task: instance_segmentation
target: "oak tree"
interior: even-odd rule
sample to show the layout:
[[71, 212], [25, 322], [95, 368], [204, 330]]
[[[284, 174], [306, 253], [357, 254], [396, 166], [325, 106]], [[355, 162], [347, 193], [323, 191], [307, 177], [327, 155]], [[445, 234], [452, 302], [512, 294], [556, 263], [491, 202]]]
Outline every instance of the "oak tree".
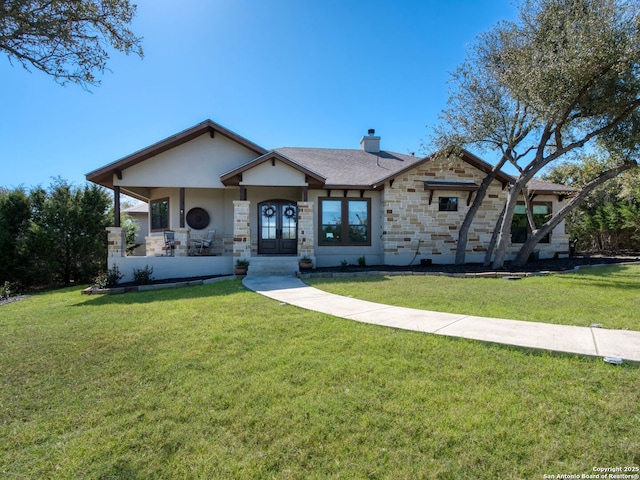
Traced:
[[[464, 263], [468, 231], [485, 194], [492, 175], [506, 163], [513, 165], [519, 172], [509, 189], [504, 212], [496, 226], [497, 242], [493, 267], [502, 268], [510, 241], [511, 224], [518, 198], [529, 195], [526, 185], [548, 165], [567, 156], [590, 149], [596, 142], [618, 161], [597, 179], [598, 184], [637, 164], [640, 142], [640, 6], [638, 0], [522, 0], [517, 21], [504, 21], [479, 37], [465, 61], [452, 75], [452, 90], [434, 139], [435, 146], [449, 155], [451, 147], [498, 151], [499, 160], [480, 188], [459, 231], [456, 263]], [[559, 211], [542, 227], [533, 227], [531, 239], [522, 246], [513, 264], [524, 263], [538, 241], [587, 195], [578, 195], [568, 205]]]
[[10, 62], [17, 62], [28, 70], [34, 68], [43, 71], [62, 84], [70, 82], [86, 87], [99, 85], [97, 74], [102, 74], [107, 68], [110, 52], [117, 51], [127, 54], [132, 53], [142, 57], [141, 39], [130, 30], [129, 26], [136, 12], [136, 6], [131, 4], [129, 0], [0, 0], [0, 48], [8, 57]]

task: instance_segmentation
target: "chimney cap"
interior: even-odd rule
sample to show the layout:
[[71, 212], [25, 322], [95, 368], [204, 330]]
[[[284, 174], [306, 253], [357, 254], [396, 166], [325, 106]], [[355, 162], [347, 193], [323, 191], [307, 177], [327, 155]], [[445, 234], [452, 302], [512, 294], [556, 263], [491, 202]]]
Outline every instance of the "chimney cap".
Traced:
[[368, 135], [375, 135], [375, 129], [371, 128], [369, 129], [368, 130]]

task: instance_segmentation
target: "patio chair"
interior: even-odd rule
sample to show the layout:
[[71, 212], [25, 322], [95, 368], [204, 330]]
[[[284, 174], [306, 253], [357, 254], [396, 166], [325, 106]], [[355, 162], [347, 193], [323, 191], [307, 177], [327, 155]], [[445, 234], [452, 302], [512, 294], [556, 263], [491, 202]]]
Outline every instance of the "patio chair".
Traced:
[[175, 232], [171, 230], [165, 230], [164, 232], [165, 256], [174, 256], [175, 246]]
[[215, 230], [209, 230], [206, 236], [202, 238], [198, 238], [194, 239], [195, 252], [197, 255], [201, 255], [207, 251], [209, 251], [213, 245], [215, 234]]

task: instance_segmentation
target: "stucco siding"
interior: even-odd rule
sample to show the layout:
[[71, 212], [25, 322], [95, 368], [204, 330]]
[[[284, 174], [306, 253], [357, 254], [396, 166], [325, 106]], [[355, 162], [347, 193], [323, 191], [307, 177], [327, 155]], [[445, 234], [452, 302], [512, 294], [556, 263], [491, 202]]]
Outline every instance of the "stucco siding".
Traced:
[[294, 168], [279, 161], [275, 161], [275, 166], [270, 162], [265, 162], [242, 173], [243, 178], [240, 184], [245, 185], [268, 186], [306, 186], [305, 178], [305, 174]]
[[122, 171], [122, 179], [118, 179], [114, 174], [114, 185], [133, 187], [186, 187], [223, 188], [219, 176], [255, 158], [256, 153], [237, 143], [221, 135], [212, 138], [208, 135], [204, 134], [190, 141], [128, 168]]

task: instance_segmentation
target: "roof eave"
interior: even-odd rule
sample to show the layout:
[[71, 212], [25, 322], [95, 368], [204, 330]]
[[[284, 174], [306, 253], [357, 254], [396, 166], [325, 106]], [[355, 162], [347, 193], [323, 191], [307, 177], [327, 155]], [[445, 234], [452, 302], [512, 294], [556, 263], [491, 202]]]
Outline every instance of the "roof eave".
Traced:
[[375, 190], [380, 188], [380, 185], [366, 185], [344, 184], [325, 184], [319, 188], [327, 190]]

